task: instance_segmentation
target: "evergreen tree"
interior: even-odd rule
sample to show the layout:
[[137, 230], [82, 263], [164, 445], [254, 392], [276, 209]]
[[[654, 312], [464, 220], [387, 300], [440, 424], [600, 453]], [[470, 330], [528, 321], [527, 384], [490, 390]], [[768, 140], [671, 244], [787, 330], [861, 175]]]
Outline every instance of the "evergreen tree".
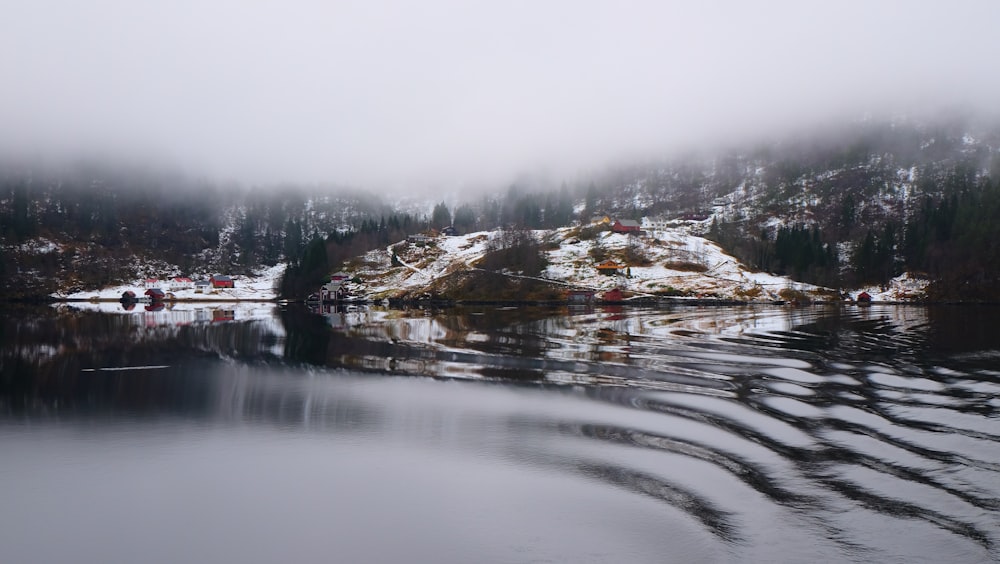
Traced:
[[434, 207], [432, 215], [431, 226], [434, 228], [439, 230], [452, 224], [452, 219], [451, 214], [447, 206], [443, 201]]
[[474, 211], [471, 206], [467, 204], [463, 204], [456, 209], [454, 215], [453, 224], [460, 232], [464, 233], [473, 232], [476, 228], [476, 216]]

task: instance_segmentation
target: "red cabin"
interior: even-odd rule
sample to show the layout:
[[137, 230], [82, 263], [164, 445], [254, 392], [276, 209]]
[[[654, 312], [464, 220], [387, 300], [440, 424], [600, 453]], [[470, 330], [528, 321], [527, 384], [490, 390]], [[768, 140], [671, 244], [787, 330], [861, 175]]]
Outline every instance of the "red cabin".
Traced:
[[215, 275], [210, 278], [210, 282], [213, 288], [234, 288], [234, 283], [233, 279], [228, 276], [222, 275]]
[[639, 233], [641, 230], [641, 225], [636, 220], [629, 220], [616, 220], [612, 225], [612, 231], [616, 233]]
[[869, 303], [872, 301], [872, 297], [866, 292], [862, 292], [858, 295], [857, 300], [857, 302], [862, 303]]

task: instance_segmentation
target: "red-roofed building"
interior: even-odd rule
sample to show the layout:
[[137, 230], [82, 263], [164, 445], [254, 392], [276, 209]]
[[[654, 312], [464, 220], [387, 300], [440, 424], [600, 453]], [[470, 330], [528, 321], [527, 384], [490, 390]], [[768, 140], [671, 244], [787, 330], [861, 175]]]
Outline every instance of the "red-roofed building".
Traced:
[[619, 274], [621, 270], [626, 268], [626, 265], [618, 264], [611, 260], [607, 260], [595, 266], [599, 273], [603, 274], [612, 275]]
[[222, 275], [215, 275], [210, 278], [210, 282], [213, 288], [234, 288], [235, 286], [233, 279], [228, 276]]
[[613, 223], [611, 228], [614, 233], [634, 233], [638, 234], [641, 230], [641, 226], [638, 221], [625, 219], [626, 220], [617, 220]]

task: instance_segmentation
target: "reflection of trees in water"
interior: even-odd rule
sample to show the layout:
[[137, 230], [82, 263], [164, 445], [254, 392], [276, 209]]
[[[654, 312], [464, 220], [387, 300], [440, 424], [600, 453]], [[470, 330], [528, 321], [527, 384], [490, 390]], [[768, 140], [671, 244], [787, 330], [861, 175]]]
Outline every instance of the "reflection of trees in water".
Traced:
[[324, 324], [319, 316], [291, 309], [282, 313], [288, 335], [286, 349], [289, 360], [337, 367], [436, 376], [467, 376], [488, 378], [535, 379], [545, 374], [531, 375], [532, 371], [561, 372], [580, 372], [577, 360], [623, 365], [628, 364], [631, 339], [629, 328], [635, 321], [621, 311], [595, 310], [601, 318], [598, 322], [582, 321], [567, 314], [568, 308], [482, 308], [467, 307], [441, 310], [412, 309], [367, 316], [332, 308], [323, 311]]
[[216, 324], [162, 325], [148, 327], [134, 316], [88, 312], [54, 312], [47, 307], [9, 311], [0, 322], [0, 402], [18, 412], [58, 409], [64, 412], [114, 410], [142, 412], [164, 409], [173, 410], [204, 409], [200, 402], [212, 385], [210, 379], [199, 378], [220, 358], [233, 358], [251, 361], [271, 356], [267, 352], [277, 339], [266, 324], [254, 322]]
[[450, 310], [438, 313], [419, 309], [395, 311], [390, 315], [369, 318], [356, 325], [343, 324], [344, 312], [335, 310], [325, 313], [326, 318], [291, 308], [283, 312], [283, 320], [287, 331], [286, 356], [289, 360], [333, 367], [432, 376], [460, 376], [464, 375], [490, 378], [537, 379], [537, 371], [542, 369], [546, 338], [523, 320], [517, 321], [517, 311], [484, 312], [476, 309]]

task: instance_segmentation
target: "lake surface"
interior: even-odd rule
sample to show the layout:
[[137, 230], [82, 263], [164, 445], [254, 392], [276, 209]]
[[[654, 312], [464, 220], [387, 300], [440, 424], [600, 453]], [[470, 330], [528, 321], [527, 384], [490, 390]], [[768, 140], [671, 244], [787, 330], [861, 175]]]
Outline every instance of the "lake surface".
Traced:
[[602, 308], [329, 309], [321, 312], [259, 304], [125, 311], [117, 303], [71, 307], [7, 308], [0, 314], [0, 563], [353, 562], [981, 562], [1000, 559], [1000, 308], [967, 306], [881, 306]]

